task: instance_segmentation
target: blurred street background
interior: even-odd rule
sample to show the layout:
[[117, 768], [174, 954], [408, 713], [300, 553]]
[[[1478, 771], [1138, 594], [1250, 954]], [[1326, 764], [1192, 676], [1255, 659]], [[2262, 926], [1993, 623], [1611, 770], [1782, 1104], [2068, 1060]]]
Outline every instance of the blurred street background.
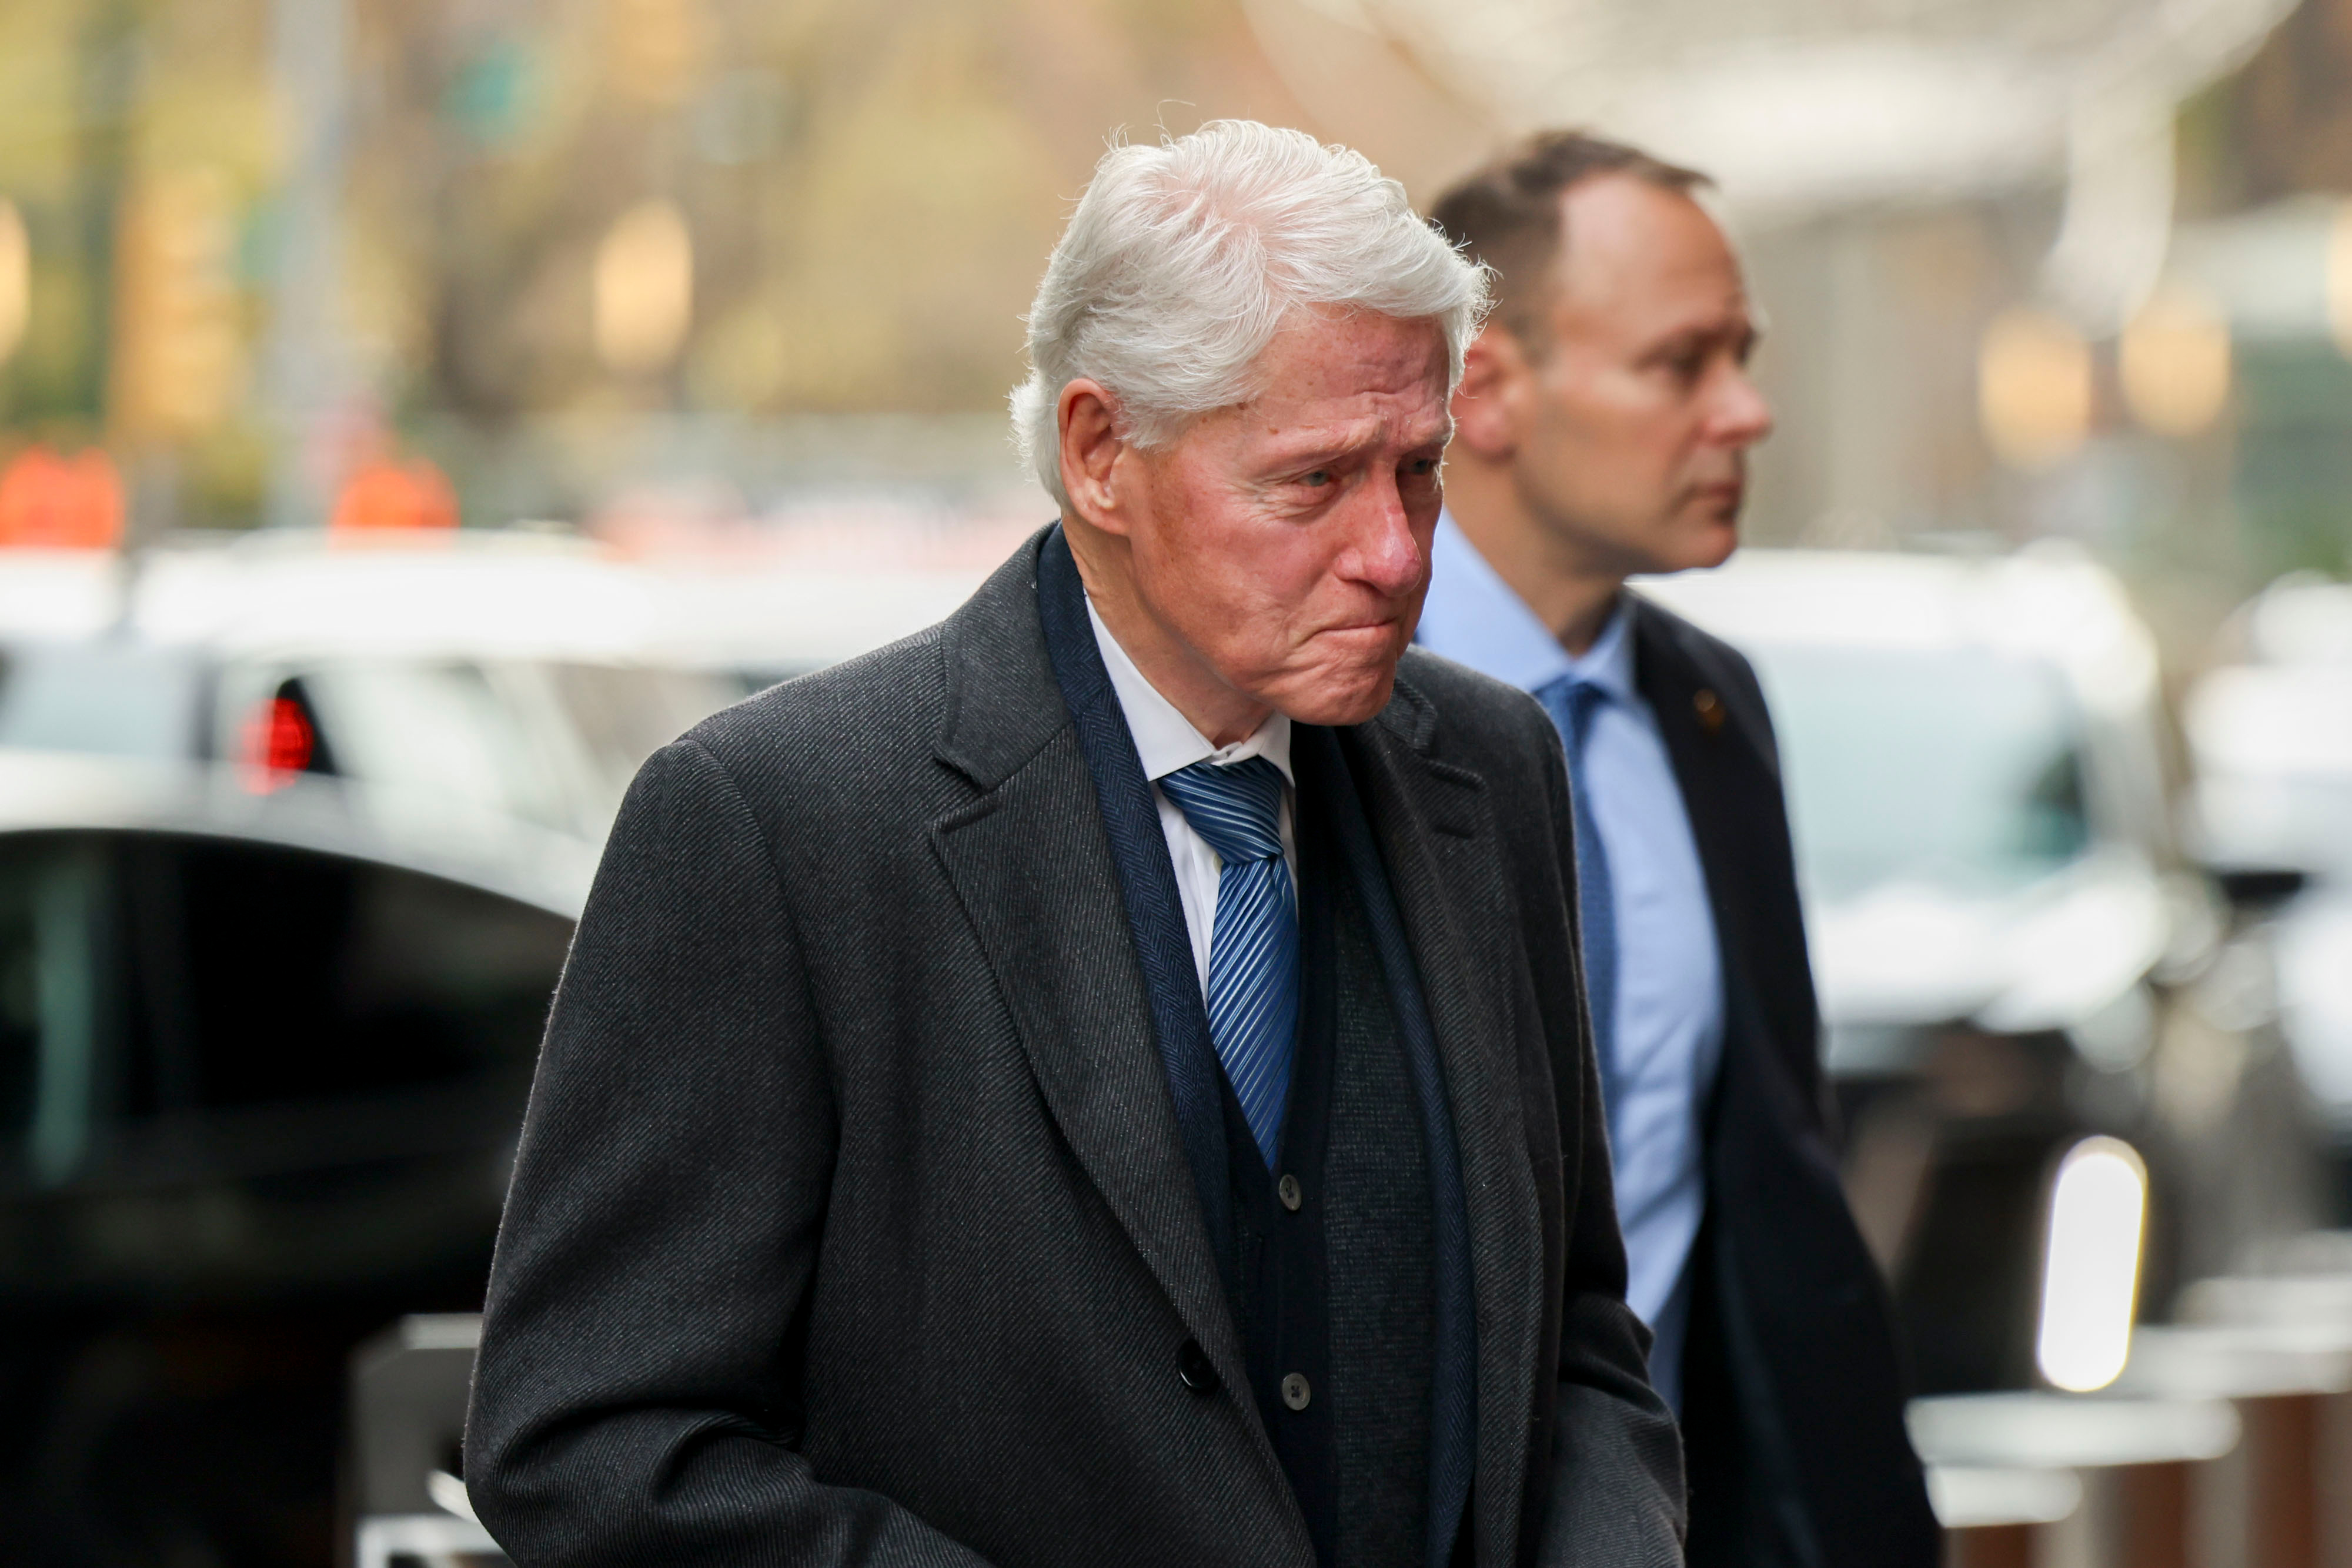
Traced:
[[2352, 0], [0, 0], [0, 1559], [47, 1565], [449, 1567], [500, 1562], [468, 1514], [455, 1442], [473, 1321], [544, 1006], [618, 795], [645, 755], [718, 706], [935, 622], [1051, 512], [1005, 436], [1027, 302], [1064, 217], [1108, 141], [1251, 116], [1358, 146], [1424, 202], [1517, 131], [1579, 124], [1712, 172], [1769, 327], [1759, 371], [1780, 425], [1757, 463], [1744, 554], [1722, 572], [1647, 587], [1756, 659], [1780, 722], [1853, 1207], [1897, 1300], [1922, 1399], [1912, 1421], [1958, 1563], [2352, 1565]]

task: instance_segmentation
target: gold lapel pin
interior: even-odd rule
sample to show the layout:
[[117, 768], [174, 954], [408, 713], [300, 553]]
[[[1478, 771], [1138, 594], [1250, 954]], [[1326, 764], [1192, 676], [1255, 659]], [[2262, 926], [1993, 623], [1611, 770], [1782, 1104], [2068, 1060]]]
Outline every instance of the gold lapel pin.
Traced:
[[1722, 729], [1727, 715], [1725, 706], [1716, 693], [1710, 689], [1701, 688], [1694, 695], [1693, 706], [1703, 731], [1710, 737], [1717, 735]]

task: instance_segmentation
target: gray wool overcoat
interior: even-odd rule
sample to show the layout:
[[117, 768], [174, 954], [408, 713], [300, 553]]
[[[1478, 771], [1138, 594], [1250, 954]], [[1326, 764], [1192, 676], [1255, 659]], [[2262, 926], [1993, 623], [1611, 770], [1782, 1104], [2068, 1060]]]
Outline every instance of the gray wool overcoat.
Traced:
[[[464, 1464], [476, 1510], [520, 1565], [859, 1564], [1314, 1568], [1313, 1548], [1260, 1424], [1183, 1150], [1096, 794], [1045, 650], [1034, 583], [1040, 534], [941, 626], [728, 709], [654, 757], [628, 793], [579, 928], [549, 1024], [491, 1279]], [[1676, 1432], [1643, 1376], [1645, 1333], [1622, 1302], [1624, 1267], [1574, 942], [1570, 818], [1561, 747], [1547, 716], [1526, 695], [1416, 650], [1383, 713], [1346, 737], [1422, 979], [1446, 1078], [1466, 1192], [1476, 1328], [1475, 1468], [1459, 1562], [1632, 1568], [1679, 1563], [1683, 1507]], [[1192, 1341], [1218, 1374], [1202, 1392]]]

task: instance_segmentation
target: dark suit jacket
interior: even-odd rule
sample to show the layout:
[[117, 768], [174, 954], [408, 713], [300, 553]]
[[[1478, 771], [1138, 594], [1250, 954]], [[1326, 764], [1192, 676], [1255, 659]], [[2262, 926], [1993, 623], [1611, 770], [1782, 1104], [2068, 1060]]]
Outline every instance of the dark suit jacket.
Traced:
[[[475, 1506], [520, 1563], [1311, 1564], [1309, 1540], [1259, 1422], [1185, 1155], [1093, 785], [1043, 646], [1034, 580], [1041, 534], [941, 627], [729, 709], [654, 758], [630, 790], [582, 921], [549, 1027], [491, 1281], [465, 1463]], [[1467, 1202], [1477, 1346], [1475, 1465], [1465, 1538], [1479, 1563], [1676, 1563], [1681, 1498], [1674, 1429], [1643, 1377], [1643, 1333], [1625, 1307], [1602, 1121], [1574, 957], [1565, 771], [1542, 712], [1520, 694], [1414, 653], [1386, 711], [1352, 733], [1363, 800], [1420, 971], [1446, 1076]]]
[[1793, 1563], [1803, 1568], [1928, 1568], [1938, 1560], [1939, 1536], [1902, 1419], [1904, 1394], [1888, 1300], [1843, 1199], [1826, 1123], [1818, 1043], [1820, 1030], [1772, 727], [1753, 671], [1738, 652], [1651, 601], [1632, 595], [1636, 682], [1657, 716], [1687, 809], [1709, 888], [1725, 973], [1725, 1046], [1707, 1129], [1708, 1215], [1700, 1238], [1685, 1398], [1693, 1565]]

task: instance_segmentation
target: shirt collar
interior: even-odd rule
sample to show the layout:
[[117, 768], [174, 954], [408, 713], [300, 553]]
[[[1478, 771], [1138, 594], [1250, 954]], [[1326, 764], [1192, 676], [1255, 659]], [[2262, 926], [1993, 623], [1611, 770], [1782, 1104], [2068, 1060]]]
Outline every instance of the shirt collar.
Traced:
[[1433, 588], [1425, 602], [1416, 638], [1434, 652], [1528, 692], [1535, 692], [1566, 675], [1598, 685], [1612, 698], [1629, 701], [1634, 695], [1633, 649], [1628, 613], [1622, 594], [1595, 643], [1582, 655], [1570, 655], [1534, 612], [1507, 586], [1447, 512], [1441, 514], [1432, 546]]
[[1222, 748], [1213, 746], [1140, 672], [1100, 618], [1089, 594], [1086, 610], [1110, 682], [1120, 704], [1147, 779], [1153, 781], [1203, 760], [1224, 766], [1261, 755], [1275, 765], [1286, 781], [1295, 784], [1291, 762], [1291, 720], [1276, 711], [1250, 737]]

